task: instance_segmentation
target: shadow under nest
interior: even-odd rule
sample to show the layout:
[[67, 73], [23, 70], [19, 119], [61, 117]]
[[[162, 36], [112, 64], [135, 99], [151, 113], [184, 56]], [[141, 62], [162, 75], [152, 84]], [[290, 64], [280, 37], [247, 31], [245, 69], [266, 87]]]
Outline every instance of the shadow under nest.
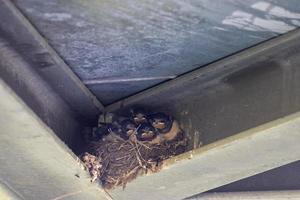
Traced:
[[118, 186], [125, 188], [127, 183], [133, 180], [138, 176], [157, 172], [163, 168], [163, 161], [169, 158], [182, 153], [186, 151], [187, 141], [184, 132], [180, 132], [175, 139], [171, 141], [167, 141], [157, 144], [153, 144], [147, 141], [129, 140], [125, 140], [112, 132], [101, 140], [96, 142], [91, 142], [89, 143], [87, 152], [83, 154], [82, 159], [92, 178], [92, 182], [97, 181], [106, 189], [112, 189]]

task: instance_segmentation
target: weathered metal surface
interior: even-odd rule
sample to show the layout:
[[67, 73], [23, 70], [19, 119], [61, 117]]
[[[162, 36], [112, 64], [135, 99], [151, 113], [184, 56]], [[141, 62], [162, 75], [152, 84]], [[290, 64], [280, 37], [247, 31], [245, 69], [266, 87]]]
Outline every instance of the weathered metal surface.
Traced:
[[[36, 27], [46, 38], [50, 45], [54, 47], [80, 78], [86, 83], [101, 81], [97, 84], [87, 85], [102, 102], [107, 104], [168, 79], [204, 65], [245, 48], [293, 29], [300, 25], [300, 3], [296, 0], [283, 1], [279, 0], [209, 0], [189, 1], [171, 0], [161, 1], [149, 0], [145, 1], [135, 0], [120, 1], [108, 0], [104, 1], [92, 0], [88, 1], [80, 0], [65, 1], [55, 0], [50, 1], [30, 0], [13, 0], [16, 4], [25, 14]], [[151, 77], [154, 81], [146, 81], [142, 79]], [[118, 84], [111, 84], [111, 81], [122, 82]], [[128, 78], [128, 83], [123, 81]], [[106, 96], [109, 90], [109, 98]], [[122, 89], [122, 93], [118, 92]]]
[[[45, 40], [11, 2], [10, 0], [0, 0], [0, 39], [6, 43], [1, 46], [12, 48], [18, 55], [16, 59], [22, 59], [28, 63], [34, 71], [46, 81], [47, 81], [50, 87], [68, 103], [72, 110], [85, 117], [86, 118], [95, 118], [103, 107], [89, 90], [85, 86], [80, 80], [57, 54], [48, 44]], [[4, 49], [1, 53], [1, 60], [8, 59]], [[14, 58], [10, 58], [12, 63]], [[1, 68], [8, 67], [6, 66], [1, 66]]]
[[67, 144], [71, 148], [75, 150], [81, 146], [82, 142], [78, 137], [83, 127], [85, 121], [71, 109], [70, 105], [65, 102], [48, 83], [48, 82], [44, 80], [26, 60], [14, 49], [12, 47], [7, 41], [0, 38], [0, 78], [6, 82], [40, 118], [42, 120], [55, 132], [57, 136]]
[[165, 168], [161, 172], [147, 176], [140, 177], [133, 182], [128, 184], [125, 190], [119, 189], [112, 191], [111, 195], [116, 199], [140, 199], [141, 197], [146, 200], [155, 199], [182, 199], [196, 193], [203, 192], [221, 185], [262, 172], [295, 161], [300, 160], [300, 148], [299, 144], [300, 134], [300, 112], [292, 115], [285, 117], [235, 135], [227, 138], [183, 154], [168, 160]]
[[[6, 196], [9, 196], [21, 199], [44, 200], [79, 199], [89, 199], [94, 200], [107, 199], [105, 193], [99, 188], [89, 182], [89, 178], [71, 152], [56, 136], [16, 95], [1, 79], [0, 82], [0, 144], [1, 148], [0, 155], [0, 190], [6, 190]], [[4, 189], [2, 185], [7, 186]]]

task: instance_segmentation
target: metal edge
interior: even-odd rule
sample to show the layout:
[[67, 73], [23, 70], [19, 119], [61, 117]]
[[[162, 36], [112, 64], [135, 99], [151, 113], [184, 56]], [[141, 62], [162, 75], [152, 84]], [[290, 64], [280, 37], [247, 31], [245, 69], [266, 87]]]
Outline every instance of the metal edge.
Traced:
[[[41, 136], [42, 134], [36, 137], [42, 138], [49, 141], [49, 142], [56, 146], [56, 150], [61, 154], [56, 154], [56, 157], [48, 157], [49, 160], [60, 161], [64, 167], [69, 167], [70, 165], [77, 169], [76, 172], [70, 172], [72, 173], [76, 173], [80, 176], [79, 183], [82, 190], [75, 192], [71, 191], [65, 195], [62, 195], [58, 197], [53, 199], [61, 199], [66, 198], [72, 196], [80, 195], [82, 193], [86, 194], [87, 196], [94, 197], [93, 199], [111, 199], [102, 187], [95, 183], [90, 183], [90, 177], [87, 171], [84, 170], [84, 166], [82, 162], [75, 154], [53, 131], [50, 127], [43, 122], [23, 100], [23, 99], [14, 92], [13, 89], [2, 80], [0, 78], [0, 88], [1, 92], [7, 93], [10, 98], [13, 99], [12, 104], [17, 103], [18, 107], [11, 111], [12, 115], [20, 117], [16, 120], [17, 124], [20, 120], [18, 119], [23, 117], [25, 121], [21, 125], [25, 127], [26, 130], [28, 127], [37, 126], [45, 132], [46, 136]], [[13, 199], [25, 199], [21, 193], [15, 189], [13, 185], [8, 185], [7, 181], [3, 182], [0, 178], [0, 195], [2, 191], [5, 197], [9, 197]], [[12, 140], [21, 140], [23, 145], [29, 141], [36, 142], [37, 146], [40, 145], [41, 140], [36, 140], [36, 138], [30, 136], [26, 136], [19, 138], [14, 138], [10, 136], [12, 135], [7, 135], [6, 137], [11, 137]], [[24, 157], [28, 157], [36, 159], [39, 156], [31, 154], [25, 154]], [[21, 163], [24, 164], [23, 168], [30, 168], [31, 166], [26, 163]], [[49, 154], [54, 154], [50, 151], [48, 155], [45, 151], [45, 160]], [[54, 176], [50, 178], [58, 180], [62, 177], [54, 177]], [[28, 115], [31, 121], [26, 121]], [[50, 174], [57, 171], [54, 170], [48, 173]], [[12, 159], [17, 155], [11, 155]], [[17, 146], [17, 142], [11, 144], [13, 144]], [[73, 183], [78, 184], [78, 180]], [[17, 114], [13, 113], [17, 110]], [[5, 134], [1, 134], [4, 138]], [[22, 173], [22, 169], [18, 172]], [[41, 155], [41, 152], [36, 153]], [[38, 163], [41, 164], [42, 160]], [[47, 180], [50, 180], [49, 176]], [[58, 181], [56, 184], [60, 184]], [[21, 167], [17, 165], [16, 167]]]
[[[83, 83], [58, 54], [48, 43], [42, 35], [38, 31], [23, 14], [12, 1], [8, 0], [3, 0], [3, 2], [17, 20], [19, 20], [31, 35], [38, 44], [43, 47], [45, 51], [51, 55], [51, 57], [55, 63], [61, 69], [64, 75], [69, 78], [63, 81], [69, 80], [75, 89], [77, 88], [76, 92], [81, 91], [82, 98], [84, 99], [86, 105], [86, 109], [94, 109], [93, 113], [97, 113], [104, 108], [103, 104], [97, 99]], [[76, 106], [82, 106], [82, 104], [78, 105], [79, 104], [76, 99], [71, 99], [72, 96], [68, 96], [63, 90], [60, 90], [60, 86], [56, 85], [55, 86], [56, 82], [51, 82], [53, 88], [54, 86], [57, 91], [70, 105], [76, 109]], [[80, 110], [81, 111], [84, 109]], [[83, 113], [85, 112], [80, 112]]]

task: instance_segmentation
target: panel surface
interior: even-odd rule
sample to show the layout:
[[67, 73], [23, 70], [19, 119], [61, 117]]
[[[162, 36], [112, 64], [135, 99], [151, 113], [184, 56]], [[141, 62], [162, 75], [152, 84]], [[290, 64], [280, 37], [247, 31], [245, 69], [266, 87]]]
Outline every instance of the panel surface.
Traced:
[[[127, 0], [123, 1], [107, 0], [72, 0], [68, 1], [54, 0], [50, 1], [30, 0], [15, 0], [16, 4], [25, 14], [46, 39], [58, 52], [72, 69], [87, 85], [104, 104], [109, 104], [117, 100], [196, 68], [273, 37], [293, 29], [300, 25], [300, 3], [296, 0], [285, 1], [281, 0], [202, 0], [196, 1], [190, 0], [186, 1], [176, 0], [157, 1], [153, 0]], [[155, 81], [148, 81], [143, 79], [151, 77]], [[100, 81], [97, 85], [94, 81]], [[107, 98], [108, 89], [110, 93]]]

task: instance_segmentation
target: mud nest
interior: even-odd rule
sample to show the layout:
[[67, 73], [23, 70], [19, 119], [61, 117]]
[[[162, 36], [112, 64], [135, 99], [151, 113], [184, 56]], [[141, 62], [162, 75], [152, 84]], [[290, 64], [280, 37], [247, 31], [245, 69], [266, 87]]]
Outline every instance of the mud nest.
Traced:
[[[105, 189], [112, 189], [118, 186], [125, 188], [126, 184], [134, 179], [138, 176], [157, 172], [163, 168], [163, 161], [171, 157], [182, 153], [186, 150], [187, 142], [184, 132], [179, 127], [176, 121], [173, 118], [170, 123], [172, 124], [165, 133], [159, 129], [154, 128], [155, 134], [151, 133], [149, 137], [149, 132], [145, 135], [145, 130], [153, 129], [149, 128], [141, 131], [143, 124], [132, 121], [136, 126], [128, 128], [128, 122], [127, 122], [124, 130], [124, 124], [118, 122], [119, 127], [115, 128], [110, 127], [115, 122], [110, 123], [101, 123], [99, 127], [102, 131], [99, 137], [95, 140], [90, 140], [86, 151], [82, 156], [82, 160], [84, 163], [92, 178], [91, 182], [99, 181]], [[176, 128], [176, 132], [170, 139], [167, 134], [174, 129]], [[152, 119], [151, 124], [155, 127]], [[107, 124], [111, 125], [107, 128]], [[103, 125], [105, 125], [105, 129], [103, 129]]]

